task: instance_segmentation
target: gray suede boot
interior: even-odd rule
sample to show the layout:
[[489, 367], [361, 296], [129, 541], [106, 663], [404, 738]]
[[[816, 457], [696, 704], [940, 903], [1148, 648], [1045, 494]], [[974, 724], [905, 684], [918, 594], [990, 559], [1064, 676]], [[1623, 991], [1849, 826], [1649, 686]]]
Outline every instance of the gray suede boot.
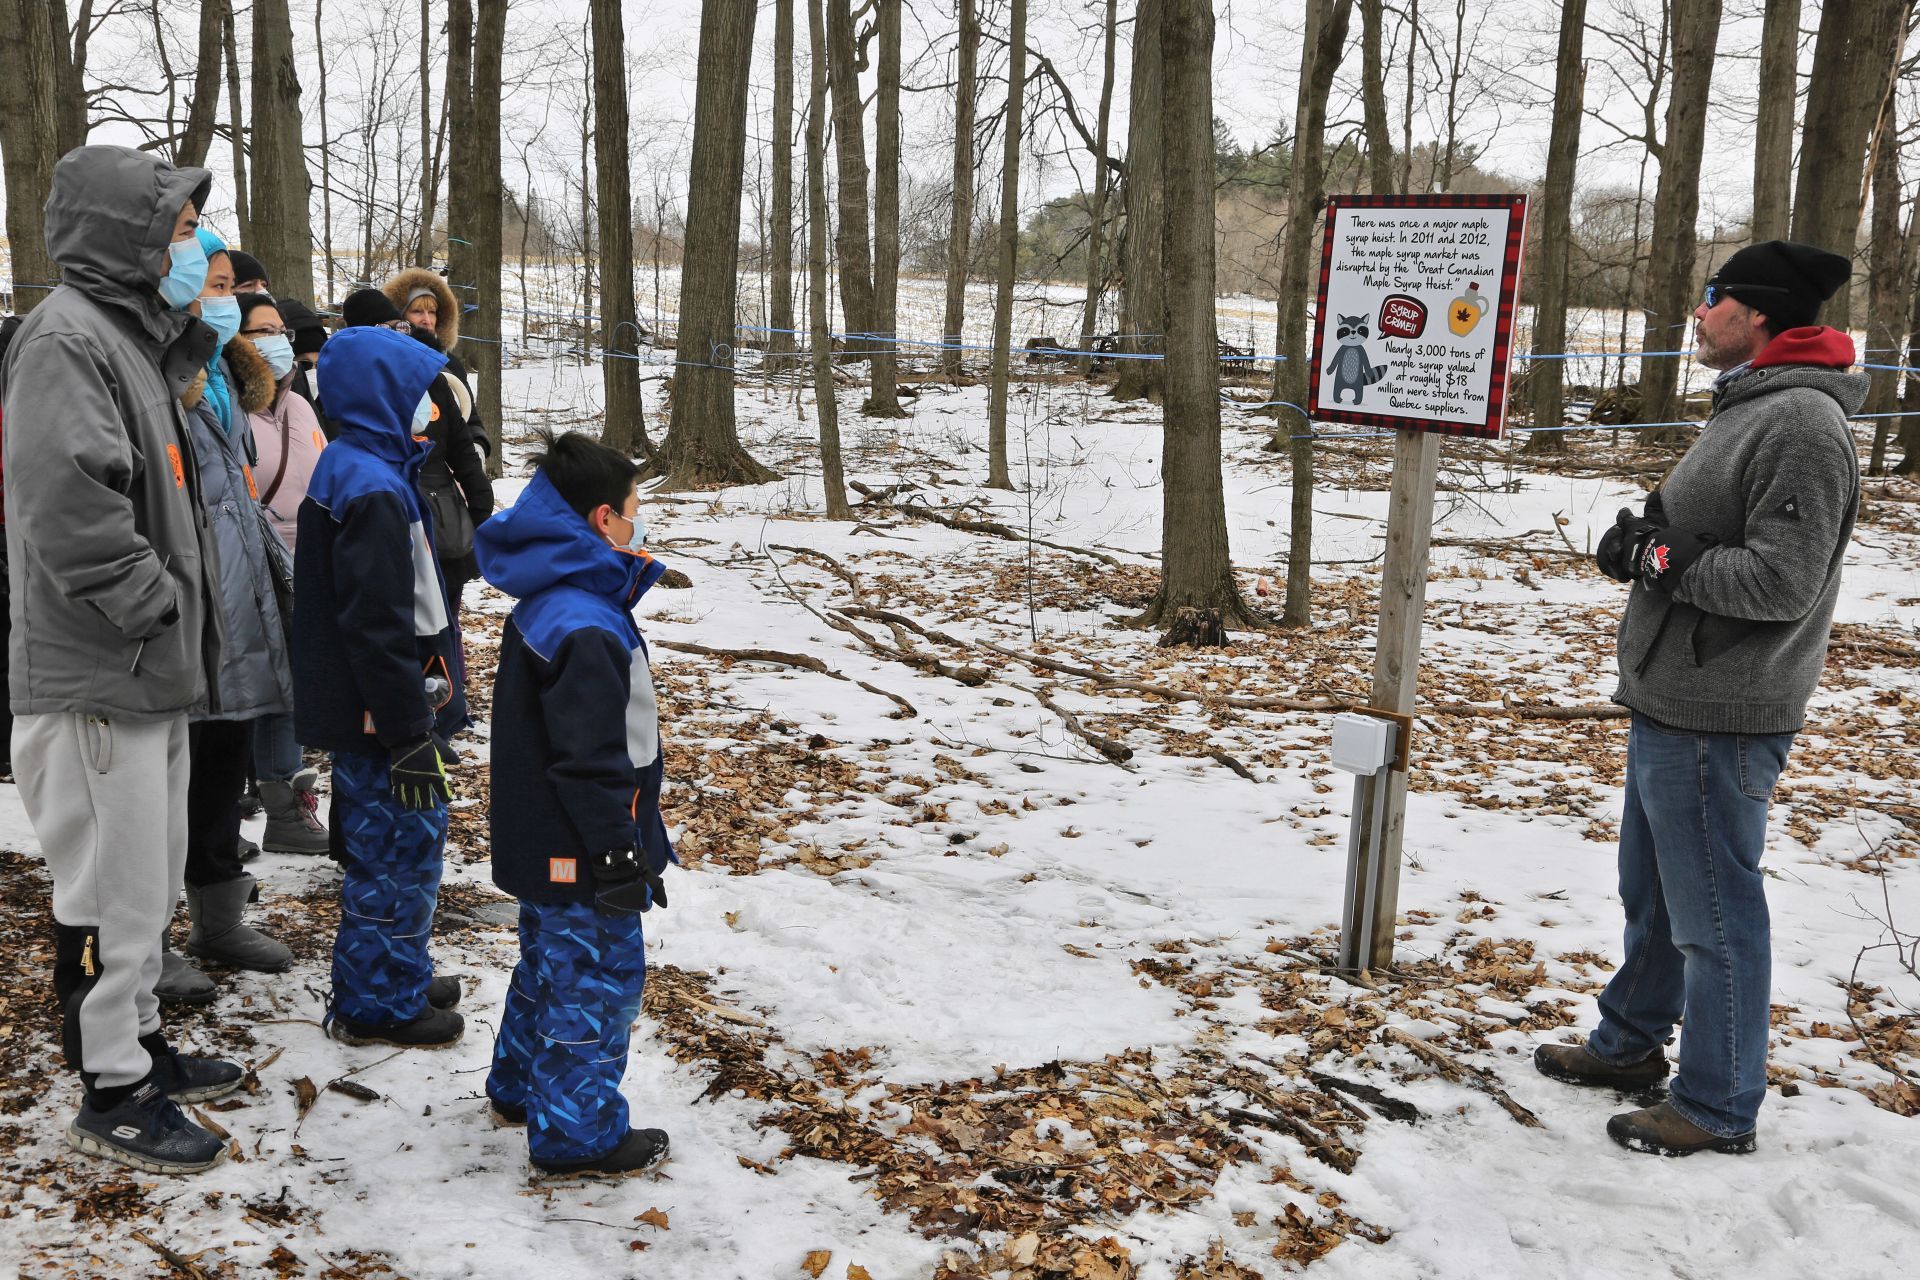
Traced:
[[330, 851], [328, 827], [319, 819], [317, 799], [311, 787], [315, 777], [310, 769], [288, 781], [261, 780], [259, 787], [267, 818], [262, 847], [271, 852], [322, 856]]
[[202, 1005], [213, 1002], [219, 992], [214, 982], [171, 948], [163, 935], [163, 972], [153, 988], [156, 997], [167, 1004]]
[[252, 876], [243, 875], [231, 881], [200, 887], [186, 886], [186, 894], [192, 928], [184, 950], [195, 957], [214, 960], [235, 968], [278, 973], [292, 966], [292, 954], [285, 945], [240, 922], [242, 913], [254, 892], [256, 882]]

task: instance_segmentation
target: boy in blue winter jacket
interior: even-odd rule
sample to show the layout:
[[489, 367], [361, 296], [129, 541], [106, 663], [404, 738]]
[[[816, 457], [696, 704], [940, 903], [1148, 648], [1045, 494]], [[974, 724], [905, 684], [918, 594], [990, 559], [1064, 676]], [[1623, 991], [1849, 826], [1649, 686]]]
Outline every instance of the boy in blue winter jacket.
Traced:
[[292, 658], [297, 739], [333, 753], [333, 843], [344, 873], [327, 1026], [340, 1041], [436, 1048], [456, 1043], [463, 1031], [457, 980], [432, 976], [428, 945], [448, 830], [447, 737], [468, 724], [459, 646], [416, 477], [429, 447], [419, 437], [432, 407], [428, 392], [446, 362], [444, 355], [392, 329], [369, 327], [344, 330], [326, 345], [317, 370], [328, 388], [328, 410], [340, 433], [320, 458], [299, 509]]
[[531, 1161], [543, 1173], [615, 1175], [638, 1172], [666, 1155], [668, 1136], [658, 1129], [631, 1129], [620, 1085], [645, 976], [641, 911], [668, 902], [660, 873], [675, 859], [658, 806], [663, 773], [656, 705], [646, 648], [630, 610], [665, 569], [643, 550], [633, 462], [581, 434], [553, 438], [517, 505], [481, 525], [474, 541], [480, 569], [490, 584], [519, 599], [503, 634], [493, 702], [490, 825], [494, 882], [520, 900], [521, 960], [514, 971], [486, 1088], [494, 1110], [503, 1120], [528, 1123]]

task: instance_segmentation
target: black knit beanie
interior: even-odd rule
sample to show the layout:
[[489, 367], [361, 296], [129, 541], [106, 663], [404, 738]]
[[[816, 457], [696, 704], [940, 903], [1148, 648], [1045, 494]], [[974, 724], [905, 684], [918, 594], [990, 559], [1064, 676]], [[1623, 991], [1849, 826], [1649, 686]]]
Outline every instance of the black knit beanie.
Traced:
[[258, 280], [267, 281], [267, 277], [263, 266], [257, 258], [241, 250], [229, 248], [228, 252], [236, 283]]
[[319, 351], [327, 339], [328, 334], [322, 319], [298, 299], [278, 299], [278, 307], [284, 324], [290, 331], [293, 350], [296, 355], [308, 354]]
[[1849, 282], [1853, 266], [1849, 258], [1814, 246], [1775, 239], [1742, 248], [1727, 259], [1708, 282], [1768, 317], [1782, 329], [1814, 325], [1822, 304]]
[[400, 313], [389, 298], [379, 289], [367, 288], [356, 291], [348, 296], [342, 305], [342, 316], [346, 327], [357, 327], [385, 324], [401, 319]]

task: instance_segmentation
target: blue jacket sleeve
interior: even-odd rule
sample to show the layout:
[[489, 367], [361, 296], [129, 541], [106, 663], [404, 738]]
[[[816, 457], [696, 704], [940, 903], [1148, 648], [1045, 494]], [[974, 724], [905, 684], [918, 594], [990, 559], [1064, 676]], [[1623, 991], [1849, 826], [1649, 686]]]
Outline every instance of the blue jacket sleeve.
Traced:
[[415, 628], [416, 595], [410, 521], [398, 495], [375, 491], [346, 503], [334, 549], [335, 588], [340, 608], [340, 630], [351, 667], [380, 742], [390, 748], [429, 733], [435, 720], [426, 696]]
[[585, 850], [592, 853], [635, 846], [635, 769], [629, 754], [626, 722], [632, 652], [622, 640], [606, 630], [590, 627], [573, 631], [561, 644], [545, 673], [539, 697], [551, 752], [548, 775]]

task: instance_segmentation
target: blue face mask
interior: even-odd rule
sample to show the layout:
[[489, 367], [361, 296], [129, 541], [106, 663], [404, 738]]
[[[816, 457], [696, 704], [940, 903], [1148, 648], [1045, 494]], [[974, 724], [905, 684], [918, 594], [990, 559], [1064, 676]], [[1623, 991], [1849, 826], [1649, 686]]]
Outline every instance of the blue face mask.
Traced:
[[158, 284], [158, 290], [164, 301], [174, 310], [184, 310], [198, 299], [204, 287], [208, 269], [208, 261], [204, 249], [195, 235], [186, 239], [172, 242], [169, 247], [169, 271]]
[[256, 338], [254, 345], [271, 370], [276, 381], [285, 377], [292, 369], [295, 359], [289, 338], [283, 335]]
[[218, 337], [218, 347], [224, 347], [239, 331], [242, 320], [238, 300], [230, 296], [209, 296], [200, 299], [201, 319], [216, 330]]
[[631, 519], [632, 531], [624, 549], [635, 554], [642, 552], [645, 544], [646, 526], [643, 517], [637, 513]]
[[411, 429], [413, 435], [418, 436], [424, 435], [428, 426], [432, 419], [433, 407], [430, 393], [423, 395], [419, 403], [413, 411]]

